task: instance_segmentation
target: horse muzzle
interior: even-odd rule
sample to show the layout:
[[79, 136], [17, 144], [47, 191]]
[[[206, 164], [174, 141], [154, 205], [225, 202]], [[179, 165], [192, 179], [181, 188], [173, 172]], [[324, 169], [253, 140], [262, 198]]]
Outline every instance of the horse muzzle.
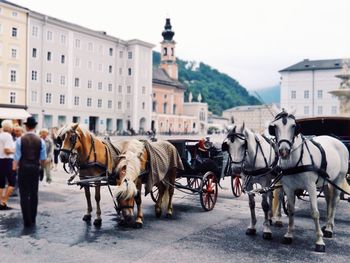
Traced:
[[60, 159], [62, 163], [67, 163], [69, 160], [69, 153], [61, 151], [59, 155]]
[[279, 156], [283, 159], [287, 159], [289, 157], [291, 150], [290, 152], [290, 148], [283, 146], [281, 146], [278, 151], [279, 152]]

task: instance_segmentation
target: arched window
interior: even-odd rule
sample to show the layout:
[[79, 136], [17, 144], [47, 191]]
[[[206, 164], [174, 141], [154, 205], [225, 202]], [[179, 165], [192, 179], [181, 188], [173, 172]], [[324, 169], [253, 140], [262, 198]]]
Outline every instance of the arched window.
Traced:
[[163, 50], [163, 55], [166, 56], [167, 54], [167, 50], [166, 46]]
[[152, 111], [155, 112], [156, 112], [156, 108], [157, 104], [156, 101], [153, 101], [152, 106]]
[[174, 56], [174, 48], [171, 48], [171, 56]]
[[167, 111], [167, 103], [164, 103], [163, 106], [163, 113], [166, 113]]

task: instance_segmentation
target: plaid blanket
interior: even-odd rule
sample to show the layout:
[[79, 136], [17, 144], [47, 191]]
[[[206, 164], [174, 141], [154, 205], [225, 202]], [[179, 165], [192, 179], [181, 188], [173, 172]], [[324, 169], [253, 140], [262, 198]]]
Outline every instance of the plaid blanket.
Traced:
[[146, 180], [145, 191], [145, 195], [152, 191], [152, 187], [164, 179], [169, 170], [174, 167], [180, 170], [184, 170], [184, 167], [178, 152], [174, 145], [169, 142], [165, 141], [160, 141], [154, 142], [144, 141], [145, 147], [148, 153], [149, 157], [149, 162], [150, 172]]

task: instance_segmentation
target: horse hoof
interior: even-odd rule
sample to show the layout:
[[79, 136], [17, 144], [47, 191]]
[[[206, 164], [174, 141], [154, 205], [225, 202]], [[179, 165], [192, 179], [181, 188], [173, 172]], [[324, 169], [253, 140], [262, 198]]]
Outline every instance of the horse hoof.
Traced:
[[93, 226], [100, 227], [102, 224], [102, 219], [95, 219], [93, 224], [95, 225]]
[[276, 221], [274, 225], [276, 227], [283, 227], [283, 225], [282, 221]]
[[83, 216], [82, 220], [87, 222], [90, 221], [91, 221], [91, 215], [86, 214], [86, 215]]
[[256, 234], [256, 229], [248, 228], [246, 231], [246, 235], [247, 235], [251, 236]]
[[323, 232], [324, 238], [332, 238], [333, 234], [331, 231], [324, 230]]
[[316, 252], [320, 252], [324, 253], [325, 251], [325, 245], [322, 245], [316, 244], [315, 249]]
[[143, 224], [138, 222], [136, 222], [134, 226], [135, 229], [141, 229], [143, 226]]
[[167, 213], [166, 216], [166, 218], [170, 219], [171, 217], [172, 219], [172, 214], [171, 213]]
[[161, 217], [161, 210], [156, 210], [155, 213], [156, 217], [159, 218]]
[[263, 235], [263, 239], [268, 240], [272, 240], [272, 233], [268, 232], [264, 232]]
[[282, 243], [285, 244], [291, 244], [293, 240], [291, 237], [284, 237]]

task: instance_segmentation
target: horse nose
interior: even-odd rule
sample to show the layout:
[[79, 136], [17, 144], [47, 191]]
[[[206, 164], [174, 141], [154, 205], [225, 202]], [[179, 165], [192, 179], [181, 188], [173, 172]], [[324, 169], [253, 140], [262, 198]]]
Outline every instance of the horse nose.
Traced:
[[61, 152], [59, 156], [60, 156], [60, 158], [61, 162], [65, 163], [68, 162], [68, 157], [69, 157], [68, 153], [62, 152]]
[[279, 155], [280, 155], [282, 159], [284, 159], [288, 157], [290, 153], [290, 149], [288, 147], [284, 146], [283, 146], [279, 148]]
[[125, 216], [125, 222], [126, 226], [131, 227], [133, 227], [135, 224], [135, 220], [133, 215], [129, 214], [130, 215]]

